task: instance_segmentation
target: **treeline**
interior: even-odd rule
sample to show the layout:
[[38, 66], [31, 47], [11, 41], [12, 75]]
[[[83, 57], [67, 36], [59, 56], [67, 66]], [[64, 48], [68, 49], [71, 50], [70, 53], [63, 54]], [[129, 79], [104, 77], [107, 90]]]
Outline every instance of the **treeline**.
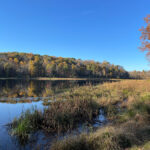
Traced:
[[150, 71], [146, 71], [142, 70], [144, 71], [135, 71], [129, 72], [130, 78], [135, 79], [145, 79], [150, 78]]
[[21, 53], [13, 52], [11, 53], [0, 53], [0, 77], [83, 77], [100, 78], [98, 77], [105, 78], [129, 78], [129, 76], [128, 72], [124, 70], [122, 66], [110, 64], [109, 62], [103, 62], [103, 63], [92, 61], [83, 61], [79, 59], [58, 57], [43, 55], [37, 55], [30, 53]]

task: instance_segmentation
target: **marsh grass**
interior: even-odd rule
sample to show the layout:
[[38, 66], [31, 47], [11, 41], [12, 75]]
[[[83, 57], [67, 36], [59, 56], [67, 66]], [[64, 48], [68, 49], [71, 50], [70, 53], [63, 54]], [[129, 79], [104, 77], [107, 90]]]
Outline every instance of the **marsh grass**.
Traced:
[[104, 108], [107, 118], [112, 121], [112, 126], [104, 127], [96, 131], [89, 134], [84, 134], [80, 136], [73, 136], [61, 141], [58, 141], [52, 145], [51, 150], [81, 150], [79, 149], [87, 150], [119, 150], [128, 149], [132, 147], [138, 148], [142, 147], [142, 145], [150, 140], [150, 109], [150, 82], [143, 80], [137, 80], [131, 81], [125, 80], [127, 81], [122, 81], [114, 83], [104, 83], [103, 85], [91, 86], [80, 87], [77, 89], [72, 90], [65, 93], [61, 96], [65, 99], [70, 98], [90, 98], [96, 101], [100, 106]]
[[107, 127], [102, 130], [99, 130], [95, 133], [86, 134], [82, 134], [78, 136], [74, 136], [67, 139], [65, 139], [62, 141], [58, 141], [52, 145], [51, 150], [121, 150], [124, 148], [130, 147], [131, 145], [130, 141], [127, 136], [121, 133], [120, 132], [116, 133], [115, 129], [111, 127]]
[[134, 146], [129, 150], [150, 150], [150, 141], [148, 142], [147, 142], [141, 146]]
[[52, 132], [61, 131], [59, 132], [66, 131], [72, 129], [78, 125], [80, 123], [86, 122], [91, 123], [93, 122], [95, 117], [98, 115], [99, 111], [99, 107], [100, 107], [96, 102], [89, 99], [81, 99], [83, 100], [76, 99], [72, 99], [74, 100], [58, 101], [51, 103], [50, 107], [44, 111], [44, 119], [43, 126], [47, 131]]
[[118, 119], [118, 123], [119, 121], [122, 122], [126, 122], [126, 121], [135, 119], [136, 120], [140, 119], [144, 121], [142, 122], [145, 122], [149, 121], [150, 113], [150, 96], [148, 95], [144, 95], [144, 96], [133, 98], [132, 99], [132, 100], [127, 102], [126, 105], [126, 109], [117, 115], [119, 116]]
[[31, 110], [27, 110], [26, 112], [22, 113], [21, 117], [19, 119], [15, 119], [12, 124], [12, 134], [15, 135], [20, 138], [21, 141], [26, 141], [30, 138], [30, 134], [39, 129], [41, 129], [47, 132], [54, 133], [58, 133], [63, 132], [74, 129], [76, 127], [81, 123], [93, 123], [95, 119], [99, 112], [99, 105], [94, 101], [86, 99], [79, 100], [77, 99], [78, 100], [74, 100], [56, 101], [52, 102], [49, 107], [44, 110], [43, 112], [39, 112], [39, 111], [35, 109]]
[[42, 113], [35, 108], [32, 108], [32, 110], [27, 110], [27, 111], [22, 113], [20, 118], [18, 119], [16, 118], [11, 125], [12, 130], [11, 134], [14, 135], [16, 135], [19, 139], [21, 143], [24, 143], [28, 138], [29, 140], [30, 134], [39, 129], [41, 129], [41, 125], [43, 120]]
[[81, 150], [81, 148], [84, 150], [123, 150], [128, 149], [135, 146], [136, 145], [140, 147], [141, 144], [146, 142], [150, 140], [150, 128], [149, 126], [144, 124], [140, 124], [134, 121], [130, 121], [123, 124], [121, 125], [123, 126], [112, 126], [104, 127], [100, 129], [95, 132], [88, 134], [82, 134], [78, 136], [76, 136], [70, 137], [61, 141], [58, 141], [52, 145], [51, 150]]

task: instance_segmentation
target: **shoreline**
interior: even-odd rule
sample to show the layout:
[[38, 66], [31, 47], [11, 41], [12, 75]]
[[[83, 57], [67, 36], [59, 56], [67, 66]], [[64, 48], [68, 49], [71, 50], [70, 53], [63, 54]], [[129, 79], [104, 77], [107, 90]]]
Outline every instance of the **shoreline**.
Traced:
[[75, 81], [81, 81], [96, 80], [104, 81], [107, 80], [105, 81], [109, 80], [110, 81], [117, 80], [115, 81], [120, 80], [143, 80], [141, 79], [120, 79], [106, 78], [62, 78], [56, 77], [52, 78], [46, 77], [36, 77], [32, 78], [24, 77], [26, 78], [20, 77], [10, 77], [6, 78], [0, 78], [0, 80], [45, 80], [46, 81], [47, 80], [56, 81], [54, 80], [59, 81], [60, 80], [65, 81], [69, 80], [72, 81], [70, 80]]

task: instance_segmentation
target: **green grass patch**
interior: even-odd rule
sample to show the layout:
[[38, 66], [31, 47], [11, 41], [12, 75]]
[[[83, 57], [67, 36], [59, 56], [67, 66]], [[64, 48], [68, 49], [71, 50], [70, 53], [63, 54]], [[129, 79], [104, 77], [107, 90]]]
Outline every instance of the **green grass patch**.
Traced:
[[27, 140], [30, 136], [31, 133], [41, 128], [41, 125], [43, 121], [42, 113], [34, 108], [31, 110], [27, 110], [26, 112], [22, 113], [21, 117], [18, 119], [14, 119], [13, 123], [11, 124], [12, 130], [12, 135], [17, 135], [15, 136], [19, 137], [20, 141], [23, 142]]

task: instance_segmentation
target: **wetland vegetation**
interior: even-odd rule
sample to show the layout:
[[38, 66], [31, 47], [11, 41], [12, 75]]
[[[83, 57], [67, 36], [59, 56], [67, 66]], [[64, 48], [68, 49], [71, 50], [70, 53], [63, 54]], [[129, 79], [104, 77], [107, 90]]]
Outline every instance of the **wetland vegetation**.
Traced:
[[111, 150], [134, 149], [138, 149], [142, 148], [148, 150], [149, 146], [150, 134], [150, 125], [149, 127], [150, 119], [149, 121], [150, 115], [150, 81], [142, 81], [136, 80], [138, 81], [124, 81], [113, 83], [105, 83], [102, 85], [93, 86], [89, 87], [83, 87], [74, 90], [70, 93], [65, 93], [65, 97], [81, 97], [86, 93], [89, 93], [85, 95], [88, 96], [99, 104], [100, 106], [105, 108], [106, 115], [109, 120], [110, 124], [97, 130], [96, 132], [84, 133], [79, 136], [73, 136], [65, 139], [61, 141], [57, 141], [56, 143], [52, 145], [51, 150], [63, 150], [78, 149], [76, 150], [83, 149], [88, 150], [92, 149], [97, 150]]
[[[137, 149], [141, 147], [149, 147], [150, 135], [150, 125], [149, 127], [150, 119], [150, 80], [123, 80], [118, 82], [106, 83], [95, 85], [88, 85], [77, 87], [73, 87], [68, 90], [63, 92], [56, 95], [54, 101], [50, 103], [47, 103], [48, 107], [42, 112], [37, 110], [24, 112], [21, 117], [13, 121], [12, 126], [12, 132], [17, 136], [26, 140], [27, 140], [28, 135], [39, 130], [44, 130], [48, 134], [57, 133], [70, 131], [76, 128], [80, 125], [86, 123], [88, 127], [93, 129], [87, 132], [81, 132], [80, 134], [67, 136], [52, 143], [49, 149], [56, 150], [71, 150], [73, 149], [78, 150], [82, 149], [87, 150], [108, 150]], [[104, 114], [108, 121], [107, 125], [94, 129], [93, 123], [96, 121], [96, 117], [98, 116], [101, 109], [104, 110]]]
[[[86, 104], [91, 111], [93, 109], [93, 118], [89, 119], [86, 115], [90, 115], [91, 112], [87, 112], [83, 117], [85, 120], [77, 120], [74, 118], [75, 125], [74, 123], [72, 127], [72, 121], [70, 117], [74, 115], [74, 111], [77, 111], [77, 115], [81, 114], [80, 113], [75, 106], [74, 109], [69, 108], [72, 106], [80, 104], [81, 108], [81, 103], [70, 103], [70, 101], [66, 101], [64, 105], [69, 107], [66, 109], [61, 104], [61, 98], [58, 97], [59, 94], [66, 92], [74, 87], [78, 88], [78, 87], [86, 85], [94, 85], [101, 84], [104, 82], [113, 82], [111, 81], [94, 80], [64, 81], [36, 80], [20, 79], [2, 79], [0, 82], [0, 91], [1, 89], [0, 98], [0, 113], [3, 114], [0, 118], [0, 149], [5, 150], [13, 149], [17, 150], [24, 149], [31, 149], [36, 146], [40, 143], [42, 144], [49, 140], [47, 136], [52, 135], [52, 137], [50, 138], [50, 143], [52, 143], [51, 139], [56, 139], [54, 135], [56, 132], [58, 125], [58, 121], [60, 117], [66, 121], [62, 126], [65, 127], [62, 131], [59, 129], [62, 134], [64, 134], [71, 130], [76, 128], [78, 123], [82, 124], [86, 124], [86, 119], [91, 123], [95, 117], [98, 112], [94, 112], [94, 108], [93, 108], [87, 104], [96, 103], [90, 100]], [[48, 131], [47, 128], [46, 123], [43, 122], [43, 113], [46, 114], [45, 117], [51, 116], [52, 118], [57, 113], [56, 118], [52, 120], [57, 122], [56, 126], [52, 126], [52, 130], [49, 135], [44, 133]], [[13, 126], [15, 130], [11, 132], [6, 125], [11, 123], [14, 119], [19, 121]], [[30, 126], [30, 122], [36, 123], [36, 119], [40, 121], [42, 126], [39, 126], [39, 124], [37, 121], [37, 128], [35, 128], [35, 125]], [[52, 103], [53, 108], [54, 112], [50, 111], [50, 108], [46, 113], [45, 109]], [[62, 116], [60, 111], [54, 109], [60, 107], [64, 112]], [[62, 117], [66, 111], [68, 114], [67, 119]], [[65, 125], [68, 120], [70, 123], [70, 129]], [[59, 103], [53, 103], [57, 100], [55, 98], [60, 99]], [[82, 125], [79, 126], [80, 130]], [[20, 115], [22, 117], [19, 119]], [[16, 127], [19, 125], [19, 128]], [[23, 122], [20, 120], [24, 120]], [[41, 133], [41, 129], [43, 133]], [[15, 135], [19, 134], [19, 136]], [[36, 136], [33, 135], [36, 134]], [[31, 144], [34, 143], [34, 145]], [[36, 114], [35, 112], [36, 109]], [[78, 116], [81, 117], [83, 116]]]

